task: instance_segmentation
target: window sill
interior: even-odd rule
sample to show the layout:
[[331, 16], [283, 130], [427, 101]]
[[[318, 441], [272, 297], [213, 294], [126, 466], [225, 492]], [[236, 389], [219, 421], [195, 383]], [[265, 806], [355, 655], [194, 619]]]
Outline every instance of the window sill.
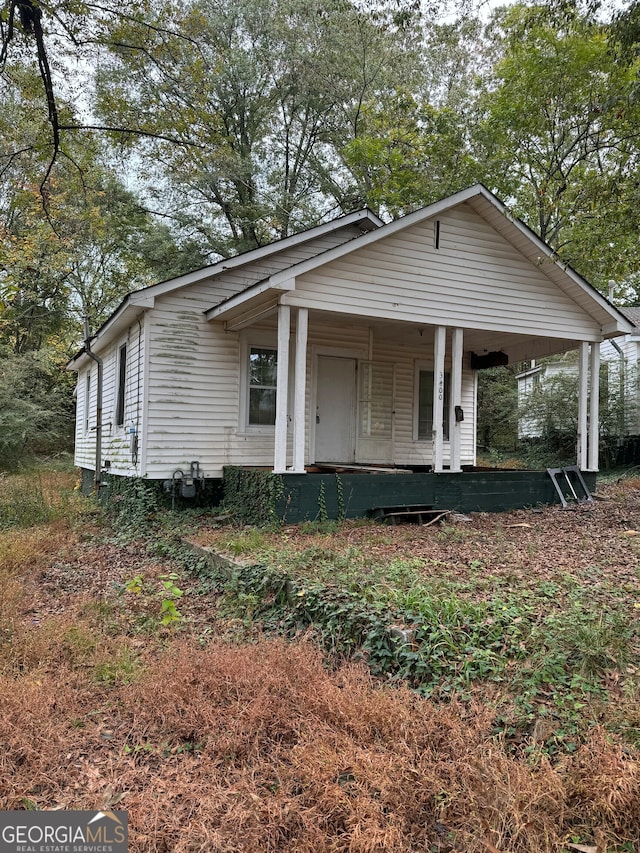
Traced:
[[257, 427], [247, 426], [239, 429], [236, 433], [237, 437], [252, 437], [264, 435], [267, 436], [275, 436], [275, 427], [273, 426]]

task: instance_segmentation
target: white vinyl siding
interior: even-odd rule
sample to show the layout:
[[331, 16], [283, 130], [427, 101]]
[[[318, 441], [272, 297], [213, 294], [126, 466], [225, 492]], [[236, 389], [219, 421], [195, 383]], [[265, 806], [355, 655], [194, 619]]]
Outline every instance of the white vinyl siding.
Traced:
[[[376, 345], [374, 340], [374, 349], [375, 357], [386, 361], [395, 361], [394, 449], [393, 464], [400, 465], [428, 466], [433, 462], [431, 437], [424, 439], [416, 439], [415, 434], [414, 407], [415, 395], [416, 356], [420, 356], [418, 360], [422, 368], [433, 371], [432, 340], [423, 345], [420, 351], [407, 348], [405, 341], [402, 345], [386, 344]], [[475, 406], [476, 402], [475, 373], [469, 369], [468, 358], [464, 358], [462, 384], [462, 406], [464, 413], [464, 421], [460, 423], [461, 435], [461, 465], [471, 465], [475, 463]], [[449, 464], [450, 445], [447, 439], [444, 444], [444, 458], [445, 466]], [[446, 374], [451, 372], [449, 345], [448, 340], [445, 367]]]
[[[106, 461], [111, 464], [104, 469], [113, 473], [132, 476], [141, 474], [140, 464], [133, 466], [131, 456], [131, 440], [130, 429], [134, 427], [139, 434], [143, 428], [143, 408], [142, 391], [144, 379], [143, 368], [144, 325], [141, 321], [132, 325], [124, 339], [119, 339], [100, 353], [103, 363], [102, 451], [103, 466]], [[93, 365], [79, 372], [77, 409], [75, 462], [77, 466], [93, 470], [95, 465], [97, 384], [97, 366]], [[126, 343], [127, 351], [124, 377], [123, 424], [117, 425], [118, 406], [119, 370], [121, 349]], [[86, 390], [88, 386], [90, 391], [89, 404], [89, 430], [85, 432], [84, 423], [86, 408]], [[90, 385], [86, 379], [88, 369], [91, 376]]]
[[75, 435], [74, 464], [78, 467], [93, 469], [95, 464], [95, 429], [96, 395], [96, 383], [95, 378], [97, 374], [96, 368], [86, 367], [78, 374], [76, 406], [77, 411]]
[[[246, 360], [240, 354], [252, 345], [268, 345], [275, 340], [275, 321], [237, 333], [225, 332], [221, 323], [207, 323], [195, 308], [195, 285], [188, 294], [192, 311], [185, 311], [186, 294], [164, 297], [151, 316], [149, 411], [146, 475], [154, 479], [169, 477], [172, 471], [197, 459], [208, 478], [221, 476], [224, 465], [255, 465], [269, 467], [273, 464], [274, 434], [270, 427], [246, 429], [240, 401], [246, 392]], [[377, 343], [374, 336], [372, 361], [389, 364], [394, 376], [393, 445], [387, 462], [402, 465], [430, 465], [432, 460], [432, 440], [415, 441], [413, 433], [415, 353], [406, 343]], [[363, 364], [368, 363], [369, 329], [365, 323], [355, 323], [346, 329], [319, 322], [311, 316], [309, 326], [305, 412], [307, 423], [305, 458], [307, 462], [314, 459], [314, 418], [309, 416], [315, 403], [315, 372], [318, 354], [347, 354]], [[463, 376], [463, 402], [465, 420], [462, 426], [462, 464], [472, 464], [475, 458], [474, 433], [475, 415], [474, 374], [466, 367]], [[445, 441], [445, 461], [449, 450]], [[366, 446], [364, 442], [362, 452], [366, 458]], [[422, 359], [428, 366], [429, 355]], [[202, 293], [198, 301], [207, 301]]]
[[434, 221], [422, 222], [300, 276], [296, 281], [296, 289], [285, 296], [286, 304], [349, 314], [366, 314], [374, 318], [519, 334], [528, 333], [547, 337], [580, 340], [600, 339], [600, 326], [545, 276], [544, 266], [535, 267], [466, 204], [440, 217], [440, 249], [434, 249]]

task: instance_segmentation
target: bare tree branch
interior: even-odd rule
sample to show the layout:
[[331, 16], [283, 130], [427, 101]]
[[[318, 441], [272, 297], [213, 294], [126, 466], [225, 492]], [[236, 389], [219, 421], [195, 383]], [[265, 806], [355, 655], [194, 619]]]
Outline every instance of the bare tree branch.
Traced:
[[71, 124], [59, 124], [59, 130], [72, 131], [96, 131], [116, 133], [125, 135], [129, 134], [139, 136], [157, 139], [170, 142], [177, 145], [206, 149], [205, 145], [171, 136], [147, 130], [127, 127], [121, 127], [105, 125]]

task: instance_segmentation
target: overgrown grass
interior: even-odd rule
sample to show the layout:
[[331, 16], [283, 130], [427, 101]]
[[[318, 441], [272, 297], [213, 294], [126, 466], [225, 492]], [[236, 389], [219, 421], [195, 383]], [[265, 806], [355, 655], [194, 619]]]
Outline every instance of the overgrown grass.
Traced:
[[[209, 849], [227, 853], [257, 853], [266, 850], [409, 853], [414, 850], [519, 853], [568, 853], [567, 843], [629, 853], [640, 836], [638, 642], [633, 578], [621, 590], [596, 566], [520, 579], [513, 539], [505, 525], [494, 528], [495, 564], [469, 528], [428, 531], [436, 550], [430, 558], [403, 549], [403, 534], [375, 527], [220, 533], [241, 563], [233, 575], [207, 569], [176, 541], [174, 520], [168, 519], [164, 538], [134, 539], [86, 524], [69, 503], [54, 522], [0, 532], [0, 776], [7, 781], [0, 794], [0, 808], [127, 808], [132, 853]], [[161, 604], [168, 597], [184, 613], [176, 624], [162, 625]], [[534, 539], [519, 548], [522, 560], [540, 558]], [[267, 566], [250, 564], [256, 551], [269, 560]], [[245, 636], [247, 643], [230, 643], [229, 636]], [[172, 807], [158, 810], [158, 795]], [[201, 575], [190, 586], [188, 571]]]
[[0, 530], [11, 528], [26, 528], [60, 519], [70, 519], [87, 510], [87, 501], [77, 494], [77, 475], [67, 470], [44, 471], [35, 468], [30, 472], [17, 475], [0, 474]]
[[[621, 546], [619, 534], [612, 533], [597, 553], [599, 564], [578, 563], [569, 553], [564, 566], [546, 569], [545, 534], [532, 529], [535, 516], [511, 526], [527, 530], [525, 539], [498, 518], [487, 535], [466, 524], [447, 524], [426, 532], [421, 549], [434, 555], [377, 557], [378, 547], [418, 541], [413, 533], [372, 527], [360, 532], [349, 524], [332, 531], [301, 528], [272, 533], [247, 530], [218, 535], [221, 549], [241, 558], [242, 564], [229, 580], [219, 574], [213, 578], [214, 588], [223, 589], [225, 614], [243, 621], [250, 634], [259, 628], [293, 637], [310, 631], [330, 654], [364, 658], [374, 674], [395, 683], [405, 682], [421, 694], [435, 698], [484, 696], [496, 710], [495, 730], [515, 751], [535, 749], [554, 755], [575, 751], [593, 726], [604, 722], [609, 731], [620, 733], [631, 747], [640, 747], [637, 725], [622, 726], [616, 704], [639, 690], [640, 634], [636, 613], [637, 579], [608, 577], [608, 566]], [[636, 542], [631, 535], [623, 547], [633, 551]], [[541, 571], [527, 572], [528, 564], [543, 566]], [[584, 550], [592, 546], [585, 531]]]

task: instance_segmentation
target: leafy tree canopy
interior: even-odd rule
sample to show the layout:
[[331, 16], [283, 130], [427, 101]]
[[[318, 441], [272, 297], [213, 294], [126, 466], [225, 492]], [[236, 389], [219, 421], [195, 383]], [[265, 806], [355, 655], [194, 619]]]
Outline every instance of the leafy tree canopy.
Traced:
[[563, 9], [557, 20], [549, 19], [547, 7], [517, 5], [499, 14], [493, 25], [493, 35], [501, 41], [503, 54], [495, 65], [481, 101], [482, 119], [477, 140], [479, 156], [487, 161], [490, 180], [501, 197], [513, 200], [513, 210], [565, 259], [604, 288], [607, 278], [625, 278], [637, 267], [640, 260], [636, 236], [638, 228], [636, 179], [640, 137], [640, 113], [635, 95], [639, 68], [637, 59], [626, 60], [617, 50], [608, 26], [578, 12], [572, 4]]

